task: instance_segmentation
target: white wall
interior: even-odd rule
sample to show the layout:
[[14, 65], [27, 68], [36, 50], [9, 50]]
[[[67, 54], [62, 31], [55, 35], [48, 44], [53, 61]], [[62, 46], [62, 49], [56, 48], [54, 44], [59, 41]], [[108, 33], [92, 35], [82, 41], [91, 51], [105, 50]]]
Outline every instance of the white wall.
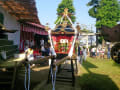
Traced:
[[8, 40], [13, 40], [15, 45], [19, 45], [20, 41], [20, 24], [21, 23], [17, 22], [16, 18], [12, 16], [5, 10], [1, 7], [0, 8], [0, 12], [3, 13], [4, 17], [4, 26], [9, 30], [19, 30], [15, 33], [7, 33], [8, 35]]

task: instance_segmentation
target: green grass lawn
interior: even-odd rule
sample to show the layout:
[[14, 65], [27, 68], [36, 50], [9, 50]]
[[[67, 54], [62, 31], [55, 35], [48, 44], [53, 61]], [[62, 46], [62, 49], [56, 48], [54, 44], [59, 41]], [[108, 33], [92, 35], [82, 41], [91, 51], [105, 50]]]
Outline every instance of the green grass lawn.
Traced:
[[86, 62], [84, 62], [82, 66], [80, 68], [80, 72], [78, 76], [76, 77], [77, 83], [80, 87], [81, 85], [81, 89], [84, 90], [120, 90], [120, 64], [116, 64], [113, 60], [102, 59], [88, 58]]

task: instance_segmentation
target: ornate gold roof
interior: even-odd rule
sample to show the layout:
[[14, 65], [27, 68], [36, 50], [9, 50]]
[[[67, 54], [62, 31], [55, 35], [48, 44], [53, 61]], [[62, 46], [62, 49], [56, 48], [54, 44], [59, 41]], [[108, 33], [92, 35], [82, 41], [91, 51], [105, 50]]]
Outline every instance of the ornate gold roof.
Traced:
[[52, 34], [74, 34], [75, 33], [74, 30], [70, 24], [63, 24], [65, 23], [57, 25], [56, 26], [54, 30], [53, 32], [52, 30]]

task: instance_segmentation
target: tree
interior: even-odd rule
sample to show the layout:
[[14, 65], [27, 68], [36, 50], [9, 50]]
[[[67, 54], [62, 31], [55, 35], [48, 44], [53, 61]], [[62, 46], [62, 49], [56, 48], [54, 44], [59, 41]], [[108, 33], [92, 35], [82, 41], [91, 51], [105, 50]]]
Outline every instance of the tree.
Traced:
[[[90, 8], [90, 10], [88, 12], [91, 17], [96, 18], [96, 23], [98, 21], [97, 14], [97, 9], [99, 6], [99, 1], [101, 0], [92, 0], [86, 5], [88, 6], [92, 6], [92, 8]], [[96, 46], [97, 46], [99, 45], [97, 44], [102, 42], [99, 42], [99, 37], [98, 36], [97, 34], [96, 36]], [[96, 33], [98, 33], [98, 28], [96, 28]]]
[[[91, 6], [93, 7], [89, 10], [89, 15], [93, 17], [94, 18], [96, 18], [96, 28], [97, 28], [96, 32], [98, 32], [98, 28], [102, 28], [100, 27], [103, 26], [111, 27], [115, 26], [120, 19], [120, 8], [118, 0], [92, 0], [86, 5]], [[98, 40], [97, 38], [96, 40]]]
[[96, 15], [97, 13], [97, 9], [99, 6], [99, 0], [92, 0], [86, 5], [88, 6], [92, 6], [92, 7], [88, 12], [90, 16], [97, 19]]
[[106, 26], [111, 27], [115, 26], [120, 19], [120, 8], [118, 0], [92, 0], [86, 5], [91, 6], [93, 7], [88, 11], [88, 12], [91, 17], [96, 18], [96, 26], [97, 28], [101, 28], [101, 26]]
[[63, 13], [65, 8], [68, 8], [68, 12], [72, 14], [70, 17], [73, 23], [76, 21], [76, 17], [74, 16], [75, 12], [75, 9], [73, 5], [73, 0], [62, 0], [62, 2], [58, 5], [57, 12], [58, 16], [56, 22], [55, 20], [55, 24], [62, 16], [59, 14]]
[[101, 0], [100, 3], [100, 5], [97, 10], [97, 15], [95, 16], [99, 19], [96, 23], [96, 26], [99, 28], [101, 28], [101, 26], [105, 26], [112, 27], [116, 25], [117, 25], [117, 23], [120, 19], [120, 11], [119, 4], [118, 0]]

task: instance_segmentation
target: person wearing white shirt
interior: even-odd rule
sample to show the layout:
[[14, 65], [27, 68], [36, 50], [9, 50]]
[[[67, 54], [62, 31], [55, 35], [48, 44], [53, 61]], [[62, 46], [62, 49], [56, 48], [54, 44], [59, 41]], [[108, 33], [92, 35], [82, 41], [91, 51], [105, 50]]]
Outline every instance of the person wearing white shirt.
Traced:
[[44, 41], [43, 37], [40, 41], [40, 45], [43, 46], [44, 46]]
[[95, 57], [95, 48], [93, 47], [91, 51], [92, 53], [92, 57]]
[[30, 61], [34, 60], [33, 49], [31, 48], [29, 48], [25, 50], [25, 52], [27, 56], [27, 60]]
[[45, 54], [45, 49], [43, 45], [41, 47], [42, 56], [46, 55]]
[[33, 47], [34, 46], [34, 42], [35, 41], [31, 40], [30, 45], [30, 47]]

